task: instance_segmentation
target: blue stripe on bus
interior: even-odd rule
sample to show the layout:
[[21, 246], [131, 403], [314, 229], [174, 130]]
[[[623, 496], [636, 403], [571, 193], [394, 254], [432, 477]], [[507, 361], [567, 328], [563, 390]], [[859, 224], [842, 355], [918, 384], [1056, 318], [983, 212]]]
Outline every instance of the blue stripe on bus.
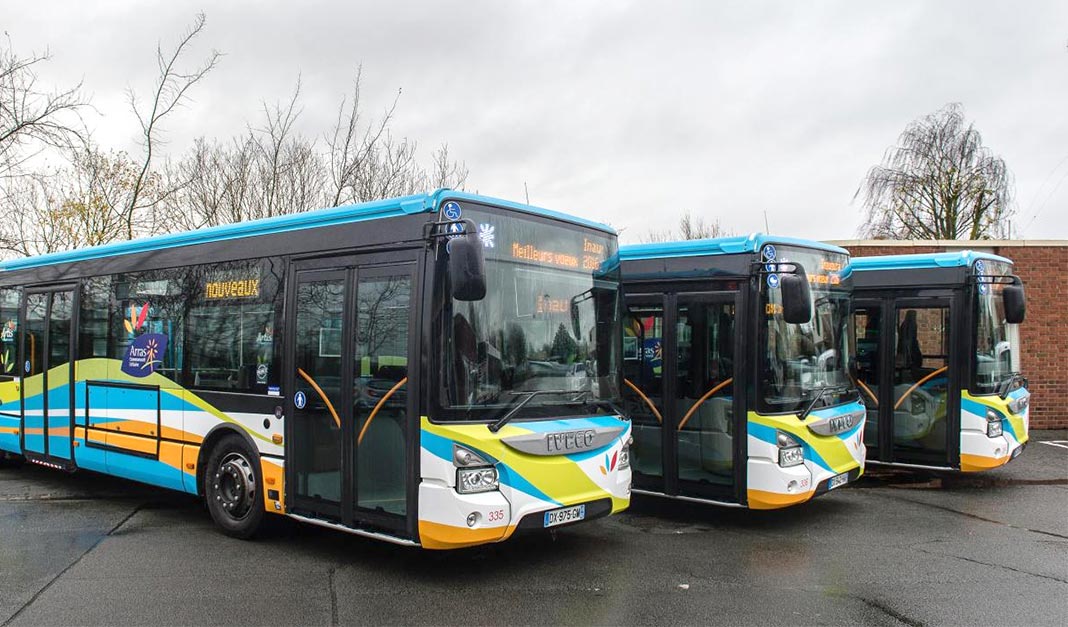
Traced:
[[415, 195], [286, 215], [245, 222], [133, 240], [86, 248], [0, 262], [0, 270], [14, 270], [118, 256], [251, 237], [278, 234], [407, 215], [432, 212], [444, 201], [450, 199], [477, 202], [521, 212], [548, 217], [613, 234], [615, 229], [600, 223], [542, 208], [479, 195], [443, 189], [430, 194]]

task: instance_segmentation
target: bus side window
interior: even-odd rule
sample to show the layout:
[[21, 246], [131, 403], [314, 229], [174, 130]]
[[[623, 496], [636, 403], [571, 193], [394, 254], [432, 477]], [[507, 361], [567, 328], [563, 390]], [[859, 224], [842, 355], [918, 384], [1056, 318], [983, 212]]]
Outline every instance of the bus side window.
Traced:
[[19, 375], [17, 368], [18, 360], [18, 353], [17, 349], [19, 308], [21, 292], [13, 288], [2, 288], [0, 292], [0, 383], [12, 380]]
[[110, 337], [108, 341], [110, 358], [122, 361], [127, 359], [130, 348], [139, 337], [148, 334], [163, 336], [165, 342], [150, 371], [177, 382], [182, 369], [183, 354], [182, 337], [182, 322], [185, 314], [184, 269], [172, 269], [114, 276], [112, 288], [113, 301]]
[[277, 386], [280, 379], [277, 355], [280, 350], [275, 329], [281, 318], [281, 292], [282, 263], [280, 259], [268, 258], [191, 267], [185, 280], [188, 311], [185, 320], [185, 358], [184, 384], [191, 388], [266, 394], [270, 385]]
[[108, 353], [109, 317], [111, 298], [111, 276], [101, 276], [83, 280], [79, 314], [77, 359], [106, 358]]

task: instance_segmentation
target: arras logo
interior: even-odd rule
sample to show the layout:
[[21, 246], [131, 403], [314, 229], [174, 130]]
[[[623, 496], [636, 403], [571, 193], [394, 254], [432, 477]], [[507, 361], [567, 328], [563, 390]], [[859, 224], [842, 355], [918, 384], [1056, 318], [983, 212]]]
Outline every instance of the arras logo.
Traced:
[[604, 455], [604, 464], [599, 467], [601, 473], [606, 476], [615, 469], [618, 461], [618, 452], [614, 452], [610, 460], [607, 453]]
[[147, 333], [136, 337], [136, 332], [144, 327], [150, 308], [149, 303], [145, 302], [138, 311], [137, 305], [131, 305], [129, 311], [129, 319], [124, 319], [124, 326], [131, 340], [121, 365], [121, 370], [128, 375], [135, 377], [146, 377], [153, 373], [157, 365], [162, 363], [162, 356], [166, 350], [168, 339], [166, 335], [155, 333]]
[[168, 339], [166, 335], [149, 333], [137, 337], [133, 340], [127, 350], [121, 366], [123, 372], [134, 377], [146, 377], [153, 373], [157, 365], [162, 363], [161, 357], [165, 353]]

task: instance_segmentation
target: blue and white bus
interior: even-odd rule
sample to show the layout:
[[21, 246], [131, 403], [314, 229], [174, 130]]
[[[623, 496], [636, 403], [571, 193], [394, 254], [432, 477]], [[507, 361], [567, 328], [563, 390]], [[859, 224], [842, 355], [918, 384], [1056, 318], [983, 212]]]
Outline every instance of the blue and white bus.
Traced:
[[95, 471], [203, 496], [216, 523], [229, 534], [247, 538], [269, 512], [402, 544], [450, 548], [504, 540], [518, 530], [554, 527], [619, 512], [630, 503], [629, 421], [620, 414], [620, 293], [616, 233], [608, 227], [565, 214], [443, 189], [437, 192], [0, 262], [0, 454], [63, 470]]
[[853, 258], [852, 262], [855, 300], [853, 317], [857, 340], [857, 380], [866, 401], [868, 420], [864, 436], [871, 463], [978, 471], [1000, 466], [1019, 455], [1028, 440], [1030, 393], [1020, 365], [1021, 351], [1019, 327], [1025, 316], [1025, 302], [1022, 281], [1014, 274], [1012, 260], [986, 253], [963, 251], [957, 252]]

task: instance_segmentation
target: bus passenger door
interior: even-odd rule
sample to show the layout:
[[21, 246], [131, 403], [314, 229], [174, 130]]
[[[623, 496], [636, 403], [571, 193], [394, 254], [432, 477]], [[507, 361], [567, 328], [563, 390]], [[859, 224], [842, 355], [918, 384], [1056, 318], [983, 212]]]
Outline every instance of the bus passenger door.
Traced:
[[734, 332], [738, 293], [663, 294], [628, 296], [627, 303], [629, 314], [624, 331], [624, 398], [633, 429], [632, 463], [635, 490], [721, 501], [737, 501], [741, 470], [736, 462], [743, 439], [736, 442], [734, 434], [744, 432], [739, 423], [746, 418], [736, 407], [734, 389], [735, 359], [739, 334]]
[[25, 322], [20, 329], [24, 358], [22, 387], [23, 411], [21, 434], [23, 453], [29, 460], [66, 469], [73, 469], [72, 419], [74, 391], [73, 381], [74, 363], [73, 355], [76, 303], [73, 287], [26, 290], [22, 317]]
[[893, 403], [893, 398], [884, 398], [882, 392], [887, 389], [880, 376], [885, 369], [883, 363], [887, 350], [881, 345], [886, 335], [883, 326], [885, 304], [883, 299], [866, 299], [858, 298], [854, 301], [853, 314], [853, 323], [856, 336], [856, 356], [851, 373], [854, 377], [867, 411], [864, 434], [864, 443], [867, 448], [868, 459], [875, 461], [889, 461], [890, 455], [889, 450], [883, 450], [880, 437], [881, 412], [884, 407]]
[[735, 331], [737, 293], [708, 293], [704, 294], [680, 294], [676, 301], [676, 339], [673, 395], [674, 405], [670, 420], [677, 460], [678, 495], [736, 502], [738, 495], [735, 490], [743, 464], [736, 464], [736, 450], [745, 444], [745, 437], [735, 443], [735, 434], [744, 433], [736, 422], [745, 419], [740, 404], [736, 407], [734, 390], [737, 336]]
[[891, 380], [892, 400], [883, 411], [891, 417], [889, 424], [893, 462], [944, 467], [950, 466], [955, 447], [950, 447], [950, 441], [959, 442], [959, 390], [955, 395], [950, 361], [951, 333], [950, 323], [951, 305], [949, 298], [925, 298], [921, 299], [897, 299], [890, 322], [894, 332], [893, 365], [886, 374]]
[[633, 483], [635, 489], [666, 493], [664, 448], [663, 443], [665, 405], [664, 386], [664, 364], [665, 326], [663, 296], [627, 297], [628, 316], [625, 321], [623, 355], [625, 412], [631, 417], [634, 442], [631, 448]]
[[410, 536], [414, 528], [409, 515], [414, 513], [412, 484], [415, 476], [411, 457], [414, 394], [409, 394], [409, 355], [413, 345], [411, 296], [415, 263], [390, 256], [359, 256], [295, 263], [289, 290], [286, 352], [291, 371], [286, 374], [286, 501], [289, 511], [352, 526], [368, 526]]

